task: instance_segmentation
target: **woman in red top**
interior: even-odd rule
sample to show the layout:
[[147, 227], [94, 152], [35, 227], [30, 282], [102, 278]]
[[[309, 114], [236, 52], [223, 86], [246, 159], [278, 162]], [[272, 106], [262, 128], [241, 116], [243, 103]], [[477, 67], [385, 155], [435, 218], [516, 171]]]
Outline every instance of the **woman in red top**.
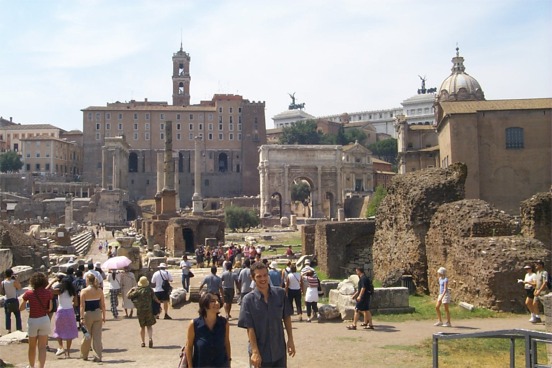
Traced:
[[36, 356], [37, 345], [38, 347], [39, 368], [45, 367], [46, 355], [46, 347], [51, 328], [48, 313], [51, 309], [53, 296], [51, 290], [47, 290], [48, 281], [46, 277], [43, 273], [37, 272], [30, 277], [30, 285], [32, 289], [27, 291], [23, 294], [22, 301], [20, 305], [20, 311], [25, 310], [27, 301], [29, 303], [28, 334], [29, 339], [28, 354], [29, 366], [34, 367]]

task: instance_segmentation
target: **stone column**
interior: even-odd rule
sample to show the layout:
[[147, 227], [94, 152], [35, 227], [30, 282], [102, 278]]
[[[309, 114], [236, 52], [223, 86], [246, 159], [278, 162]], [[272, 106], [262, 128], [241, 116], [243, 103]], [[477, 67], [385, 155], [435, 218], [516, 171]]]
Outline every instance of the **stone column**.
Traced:
[[194, 193], [192, 198], [193, 206], [192, 213], [195, 215], [199, 215], [203, 214], [203, 203], [201, 195], [201, 157], [200, 144], [203, 139], [196, 135], [195, 140], [194, 175]]
[[113, 163], [112, 172], [112, 188], [114, 191], [117, 187], [117, 153], [116, 151], [112, 151], [112, 165]]
[[106, 163], [107, 158], [106, 151], [105, 147], [102, 147], [102, 169], [101, 176], [102, 174], [101, 180], [101, 184], [102, 188], [106, 188], [107, 183], [106, 180]]
[[265, 161], [261, 161], [259, 165], [260, 181], [260, 209], [261, 217], [265, 217], [265, 214], [270, 214], [270, 196], [268, 193], [268, 168], [266, 167], [267, 163]]
[[286, 217], [291, 215], [291, 195], [289, 189], [289, 165], [285, 163], [284, 168], [284, 191], [282, 203], [283, 207], [282, 212], [282, 216], [286, 216]]
[[317, 202], [315, 207], [313, 204], [313, 217], [323, 217], [322, 206], [322, 166], [318, 165], [320, 166], [317, 166], [317, 181], [318, 179], [317, 188]]
[[157, 162], [156, 166], [157, 168], [157, 178], [156, 176], [157, 181], [156, 186], [157, 184], [157, 193], [161, 192], [163, 188], [163, 181], [164, 177], [162, 173], [163, 173], [163, 152], [159, 150], [156, 154]]
[[345, 221], [345, 213], [343, 208], [338, 208], [337, 213], [338, 222], [339, 221]]
[[174, 166], [172, 154], [172, 121], [166, 121], [165, 126], [165, 141], [164, 164], [163, 168], [164, 172], [164, 183], [163, 190], [173, 190], [174, 178]]
[[180, 174], [178, 170], [178, 153], [175, 158], [174, 156], [173, 158], [174, 172], [174, 188], [176, 192], [175, 203], [176, 201], [176, 210], [180, 210], [180, 202], [179, 189], [180, 191], [179, 178]]

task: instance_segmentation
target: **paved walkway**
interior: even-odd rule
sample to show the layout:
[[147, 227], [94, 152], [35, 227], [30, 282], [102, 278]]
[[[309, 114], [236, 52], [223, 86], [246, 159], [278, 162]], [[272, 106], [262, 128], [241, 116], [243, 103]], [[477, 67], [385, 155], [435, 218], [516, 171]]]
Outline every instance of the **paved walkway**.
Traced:
[[[532, 328], [544, 331], [544, 325], [533, 325], [527, 322], [528, 316], [524, 315], [510, 318], [490, 318], [453, 321], [454, 328], [437, 328], [432, 325], [433, 321], [412, 321], [397, 323], [378, 323], [376, 315], [374, 322], [376, 327], [374, 331], [365, 330], [349, 331], [345, 328], [346, 324], [341, 322], [315, 323], [298, 322], [295, 316], [293, 325], [297, 356], [289, 360], [288, 366], [305, 368], [316, 367], [405, 367], [414, 368], [431, 366], [431, 352], [416, 351], [416, 346], [439, 331], [456, 332], [460, 333], [518, 328]], [[102, 366], [117, 367], [176, 367], [178, 360], [178, 355], [185, 338], [185, 332], [191, 318], [197, 317], [197, 303], [189, 303], [179, 309], [171, 311], [172, 320], [159, 320], [154, 327], [154, 349], [141, 348], [140, 343], [138, 322], [136, 318], [113, 320], [109, 311], [103, 334], [104, 354]], [[233, 367], [247, 367], [247, 339], [245, 330], [238, 328], [236, 318], [230, 322]], [[94, 366], [99, 363], [78, 361], [80, 339], [76, 339], [71, 352], [72, 359], [58, 359], [54, 353], [48, 353], [46, 366], [65, 368]], [[16, 344], [7, 346], [0, 346], [0, 358], [19, 367], [25, 367], [27, 363], [27, 344]], [[202, 279], [209, 272], [206, 268], [201, 270], [193, 269], [197, 276], [192, 279], [192, 285], [198, 286]], [[239, 306], [234, 306], [232, 316], [237, 317], [239, 313]], [[101, 255], [93, 254], [94, 260], [102, 261]], [[48, 345], [54, 348], [57, 344], [52, 339]], [[174, 286], [179, 286], [179, 278], [175, 277]], [[97, 247], [93, 247], [92, 253], [97, 252]], [[28, 315], [24, 312], [24, 323]], [[178, 270], [173, 270], [176, 277]]]

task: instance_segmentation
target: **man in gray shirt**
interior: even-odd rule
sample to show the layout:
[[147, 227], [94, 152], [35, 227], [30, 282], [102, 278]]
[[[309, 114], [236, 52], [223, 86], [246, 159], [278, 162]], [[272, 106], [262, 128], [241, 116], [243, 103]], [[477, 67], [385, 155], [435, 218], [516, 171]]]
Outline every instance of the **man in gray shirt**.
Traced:
[[220, 299], [223, 292], [222, 289], [222, 282], [221, 278], [216, 275], [217, 271], [217, 267], [212, 265], [211, 270], [211, 275], [206, 276], [201, 285], [199, 290], [200, 294], [205, 284], [207, 287], [207, 292], [217, 295]]
[[240, 272], [238, 278], [238, 286], [240, 289], [240, 303], [242, 302], [241, 301], [244, 297], [246, 295], [252, 290], [251, 285], [252, 281], [250, 269], [250, 259], [246, 259], [244, 262], [244, 267]]
[[225, 262], [224, 267], [226, 268], [222, 275], [221, 274], [223, 293], [224, 309], [225, 309], [227, 321], [232, 319], [230, 313], [235, 293], [235, 287], [238, 283], [237, 279], [237, 275], [232, 271], [232, 262]]
[[[267, 266], [261, 262], [256, 262], [251, 267], [251, 273], [256, 284], [255, 289], [243, 298], [237, 327], [246, 328], [249, 340], [250, 358], [250, 365], [255, 368], [264, 367], [287, 367], [287, 360], [286, 351], [292, 358], [295, 354], [295, 349], [292, 331], [291, 315], [294, 313], [285, 294], [285, 290], [279, 287], [270, 286]], [[288, 340], [286, 345], [284, 334], [284, 325]]]

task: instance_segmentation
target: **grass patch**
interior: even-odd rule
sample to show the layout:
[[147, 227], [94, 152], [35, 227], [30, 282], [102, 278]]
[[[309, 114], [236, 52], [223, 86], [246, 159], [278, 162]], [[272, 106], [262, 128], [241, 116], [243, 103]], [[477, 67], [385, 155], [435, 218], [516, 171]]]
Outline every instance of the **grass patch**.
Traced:
[[[452, 340], [447, 341], [439, 340], [439, 367], [499, 367], [508, 367], [510, 360], [510, 340], [500, 338], [476, 338], [472, 339]], [[515, 343], [515, 367], [521, 367], [525, 366], [525, 349], [523, 339], [517, 339]], [[540, 364], [548, 364], [547, 356], [546, 345], [540, 342], [537, 346], [537, 355]], [[427, 339], [418, 348], [422, 351], [426, 352], [426, 357], [431, 361], [432, 353], [432, 339]]]
[[[435, 301], [433, 297], [422, 295], [411, 295], [409, 298], [409, 305], [415, 308], [414, 313], [392, 314], [378, 314], [377, 316], [378, 321], [389, 322], [402, 322], [412, 320], [436, 320]], [[450, 306], [451, 317], [453, 321], [455, 320], [475, 318], [494, 318], [510, 316], [514, 316], [513, 314], [505, 313], [500, 313], [481, 308], [477, 308], [471, 312], [452, 303]], [[444, 309], [441, 307], [442, 314], [444, 315]]]

